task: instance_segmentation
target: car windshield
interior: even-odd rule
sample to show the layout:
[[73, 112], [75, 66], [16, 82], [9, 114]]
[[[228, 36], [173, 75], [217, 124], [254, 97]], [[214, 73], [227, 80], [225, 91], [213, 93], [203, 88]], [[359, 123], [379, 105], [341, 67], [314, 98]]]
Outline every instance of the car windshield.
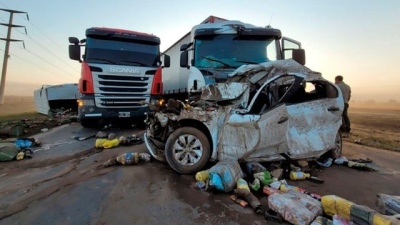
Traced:
[[124, 65], [139, 66], [144, 67], [153, 67], [158, 65], [159, 45], [145, 42], [131, 41], [120, 40], [102, 39], [92, 38], [88, 37], [86, 43], [85, 61], [95, 63], [109, 64]]
[[235, 34], [224, 34], [222, 35], [211, 35], [198, 37], [195, 41], [194, 66], [201, 68], [236, 68], [244, 64], [254, 64], [277, 60], [277, 52], [274, 37], [262, 36], [239, 36]]

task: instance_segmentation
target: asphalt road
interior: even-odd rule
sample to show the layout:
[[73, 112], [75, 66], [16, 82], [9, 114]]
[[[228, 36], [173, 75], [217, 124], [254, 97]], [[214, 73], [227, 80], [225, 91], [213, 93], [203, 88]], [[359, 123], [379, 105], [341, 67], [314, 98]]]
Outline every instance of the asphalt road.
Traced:
[[[98, 130], [82, 129], [78, 123], [57, 128], [50, 132], [40, 134], [39, 138], [43, 143], [42, 148], [37, 149], [33, 159], [0, 163], [0, 224], [163, 224], [268, 224], [262, 215], [257, 215], [249, 208], [243, 208], [230, 200], [227, 193], [208, 193], [194, 188], [195, 181], [193, 176], [179, 175], [172, 171], [167, 165], [157, 162], [143, 163], [133, 166], [118, 166], [103, 168], [102, 163], [113, 157], [126, 152], [146, 152], [144, 145], [117, 148], [100, 151], [93, 148], [95, 139], [81, 141], [73, 140], [72, 136], [84, 137], [96, 133]], [[351, 158], [371, 158], [379, 172], [366, 172], [336, 165], [319, 171], [318, 176], [326, 181], [322, 184], [315, 184], [307, 181], [291, 182], [293, 184], [320, 195], [335, 194], [354, 202], [375, 208], [376, 193], [400, 195], [400, 174], [399, 153], [369, 148], [353, 144], [344, 144], [344, 154]], [[134, 129], [122, 131], [111, 131], [119, 134], [140, 134], [142, 130]], [[266, 197], [261, 197], [261, 203], [266, 204]]]

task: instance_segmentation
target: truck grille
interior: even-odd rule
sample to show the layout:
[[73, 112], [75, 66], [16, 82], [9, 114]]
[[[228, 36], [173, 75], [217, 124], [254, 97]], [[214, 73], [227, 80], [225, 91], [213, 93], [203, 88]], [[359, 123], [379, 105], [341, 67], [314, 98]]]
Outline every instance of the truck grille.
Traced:
[[149, 101], [150, 96], [151, 86], [153, 76], [149, 74], [144, 75], [138, 75], [126, 74], [121, 75], [99, 74], [92, 72], [95, 91], [95, 103], [97, 107], [102, 108], [129, 108], [133, 110], [142, 107], [147, 107], [139, 103], [142, 101]]

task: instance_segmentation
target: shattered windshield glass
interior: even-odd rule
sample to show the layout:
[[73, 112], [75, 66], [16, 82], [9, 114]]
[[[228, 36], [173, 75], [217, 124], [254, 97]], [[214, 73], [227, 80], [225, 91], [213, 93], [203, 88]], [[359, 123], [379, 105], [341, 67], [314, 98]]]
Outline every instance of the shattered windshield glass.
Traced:
[[235, 34], [224, 34], [222, 35], [211, 35], [198, 37], [195, 41], [194, 66], [201, 68], [236, 68], [245, 64], [255, 64], [277, 60], [277, 52], [274, 37], [248, 36], [239, 36]]
[[159, 50], [159, 46], [156, 44], [152, 44], [145, 42], [137, 42], [117, 40], [105, 39], [98, 39], [87, 37], [86, 48], [85, 61], [92, 63], [98, 63], [135, 66], [150, 67], [157, 66], [159, 59], [158, 60]]

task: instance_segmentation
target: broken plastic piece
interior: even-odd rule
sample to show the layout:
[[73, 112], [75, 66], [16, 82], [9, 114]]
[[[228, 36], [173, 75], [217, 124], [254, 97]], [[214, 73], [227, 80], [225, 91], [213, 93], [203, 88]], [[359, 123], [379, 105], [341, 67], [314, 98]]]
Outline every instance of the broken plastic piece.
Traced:
[[262, 212], [262, 205], [258, 199], [249, 191], [244, 189], [235, 189], [234, 192], [236, 196], [237, 197], [246, 200], [254, 210], [257, 214], [261, 214]]
[[330, 167], [332, 165], [333, 159], [331, 158], [326, 159], [324, 162], [317, 161], [319, 160], [316, 161], [318, 165], [322, 166], [323, 167]]
[[245, 208], [246, 207], [248, 206], [248, 203], [245, 201], [236, 197], [235, 195], [231, 195], [230, 198], [232, 200], [240, 205]]
[[151, 160], [151, 155], [147, 153], [139, 153], [139, 159], [142, 161], [146, 162], [150, 162]]

